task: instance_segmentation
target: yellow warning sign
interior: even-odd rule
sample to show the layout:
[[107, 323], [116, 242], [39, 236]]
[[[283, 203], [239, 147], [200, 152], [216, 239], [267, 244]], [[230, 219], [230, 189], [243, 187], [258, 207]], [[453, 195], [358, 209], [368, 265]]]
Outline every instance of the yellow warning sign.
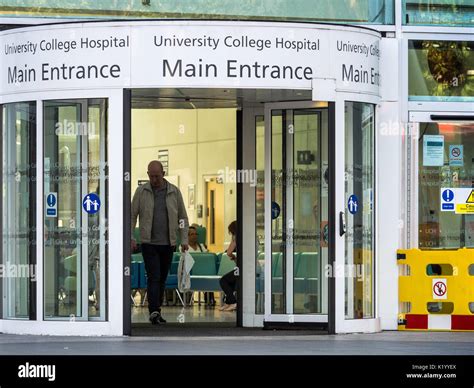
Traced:
[[471, 192], [469, 196], [466, 201], [466, 203], [474, 203], [474, 190], [471, 190]]
[[465, 204], [456, 204], [455, 214], [474, 214], [474, 203], [467, 203]]

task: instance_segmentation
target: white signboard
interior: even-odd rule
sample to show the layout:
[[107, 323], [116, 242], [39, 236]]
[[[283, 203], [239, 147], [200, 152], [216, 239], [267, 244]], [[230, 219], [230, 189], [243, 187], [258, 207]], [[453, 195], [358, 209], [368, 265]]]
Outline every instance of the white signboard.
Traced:
[[121, 86], [130, 82], [130, 41], [129, 28], [118, 27], [108, 28], [95, 27], [79, 28], [65, 28], [19, 33], [11, 33], [0, 37], [0, 41], [2, 49], [0, 62], [1, 72], [0, 85], [3, 92], [16, 92], [34, 90]]
[[312, 89], [312, 83], [322, 79], [333, 79], [337, 90], [379, 95], [379, 35], [374, 32], [353, 27], [331, 26], [318, 27], [305, 24], [258, 23], [250, 22], [201, 22], [140, 22], [91, 25], [35, 27], [35, 31], [18, 32], [8, 31], [0, 34], [0, 86], [3, 93], [11, 93], [38, 90], [116, 87], [198, 87]]
[[441, 188], [440, 193], [440, 210], [446, 212], [446, 211], [453, 212], [457, 214], [474, 214], [474, 188]]
[[443, 166], [444, 162], [444, 136], [440, 135], [423, 135], [423, 166]]

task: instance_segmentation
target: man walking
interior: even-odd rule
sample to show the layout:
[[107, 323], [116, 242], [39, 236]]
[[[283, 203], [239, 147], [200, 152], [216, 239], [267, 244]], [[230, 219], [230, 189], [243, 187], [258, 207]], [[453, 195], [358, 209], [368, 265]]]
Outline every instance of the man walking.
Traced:
[[132, 239], [132, 250], [136, 250], [136, 242], [133, 237], [133, 231], [139, 216], [139, 227], [142, 246], [142, 253], [147, 274], [147, 290], [150, 319], [151, 324], [166, 323], [165, 319], [161, 315], [161, 305], [163, 298], [166, 281], [176, 243], [177, 232], [180, 231], [182, 252], [188, 250], [188, 219], [181, 192], [176, 186], [164, 179], [163, 165], [158, 161], [151, 161], [148, 166], [148, 172], [149, 182], [138, 187], [133, 197], [131, 213]]

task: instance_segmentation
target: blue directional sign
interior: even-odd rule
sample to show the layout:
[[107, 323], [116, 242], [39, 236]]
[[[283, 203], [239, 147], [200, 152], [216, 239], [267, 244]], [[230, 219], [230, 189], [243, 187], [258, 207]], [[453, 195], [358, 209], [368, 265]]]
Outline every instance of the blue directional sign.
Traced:
[[83, 203], [82, 201], [84, 211], [85, 211], [89, 214], [93, 214], [97, 213], [100, 209], [101, 204], [99, 196], [94, 193], [88, 193], [83, 199]]
[[51, 192], [47, 194], [46, 199], [46, 217], [57, 217], [57, 193], [55, 192]]
[[359, 208], [359, 204], [357, 196], [353, 194], [349, 197], [347, 207], [348, 205], [348, 209], [351, 214], [355, 214], [357, 213]]
[[277, 202], [272, 202], [271, 209], [272, 216], [271, 214], [272, 219], [277, 219], [280, 214], [280, 207]]

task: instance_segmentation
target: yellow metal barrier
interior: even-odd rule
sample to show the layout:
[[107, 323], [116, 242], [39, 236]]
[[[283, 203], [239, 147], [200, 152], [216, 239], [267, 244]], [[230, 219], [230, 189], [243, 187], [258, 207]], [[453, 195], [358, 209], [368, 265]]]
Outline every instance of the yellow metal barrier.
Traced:
[[398, 324], [399, 330], [446, 330], [459, 331], [474, 330], [474, 249], [463, 248], [456, 250], [426, 250], [414, 249], [397, 251], [397, 262], [399, 266], [399, 302], [400, 310]]

